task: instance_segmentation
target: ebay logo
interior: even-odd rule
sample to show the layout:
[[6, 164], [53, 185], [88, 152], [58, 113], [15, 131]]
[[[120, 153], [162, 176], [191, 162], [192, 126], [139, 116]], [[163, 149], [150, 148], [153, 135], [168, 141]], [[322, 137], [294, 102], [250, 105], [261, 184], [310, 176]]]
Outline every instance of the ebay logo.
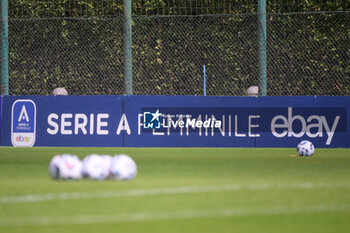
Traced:
[[24, 137], [20, 135], [16, 137], [16, 141], [19, 142], [28, 142], [29, 144], [30, 140], [30, 137], [28, 137], [24, 136]]

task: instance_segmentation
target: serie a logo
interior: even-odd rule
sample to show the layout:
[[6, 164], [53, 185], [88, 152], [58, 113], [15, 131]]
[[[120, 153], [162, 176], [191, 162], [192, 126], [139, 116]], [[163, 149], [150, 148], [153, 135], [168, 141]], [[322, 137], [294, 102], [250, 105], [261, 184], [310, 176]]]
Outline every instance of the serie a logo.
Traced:
[[30, 147], [34, 145], [36, 137], [36, 107], [35, 103], [31, 100], [25, 99], [20, 100], [16, 100], [12, 106], [11, 129], [11, 141], [13, 146], [18, 147]]

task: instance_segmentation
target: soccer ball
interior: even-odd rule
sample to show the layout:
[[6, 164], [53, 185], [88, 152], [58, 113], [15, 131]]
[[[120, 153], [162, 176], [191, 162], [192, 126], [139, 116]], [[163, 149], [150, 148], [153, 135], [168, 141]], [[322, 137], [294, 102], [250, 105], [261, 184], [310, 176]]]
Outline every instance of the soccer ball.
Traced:
[[81, 172], [82, 170], [82, 164], [80, 160], [76, 155], [65, 154], [61, 156], [61, 159], [59, 163], [59, 171], [60, 175], [59, 178], [62, 179], [80, 179], [82, 176]]
[[55, 88], [53, 91], [53, 95], [56, 95], [54, 96], [59, 95], [68, 95], [68, 94], [67, 90], [63, 87], [57, 87], [59, 88]]
[[259, 87], [257, 86], [250, 86], [246, 91], [246, 95], [249, 96], [258, 96], [259, 94]]
[[83, 166], [82, 173], [84, 177], [97, 180], [102, 180], [108, 177], [109, 173], [109, 165], [106, 161], [106, 160], [102, 158], [103, 157], [96, 154], [92, 154], [87, 156], [86, 156], [83, 161]]
[[297, 151], [300, 157], [301, 156], [311, 156], [313, 155], [315, 150], [314, 146], [311, 142], [307, 140], [304, 140], [300, 142], [297, 147]]
[[123, 155], [117, 155], [112, 158], [110, 169], [111, 178], [113, 178], [119, 180], [130, 180], [134, 178], [137, 174], [137, 166], [134, 160], [130, 157], [122, 154]]
[[58, 155], [54, 156], [50, 163], [49, 168], [50, 176], [54, 179], [75, 179], [73, 180], [79, 179], [83, 176], [81, 174], [82, 168], [82, 164], [78, 157], [76, 155], [64, 154], [62, 155]]

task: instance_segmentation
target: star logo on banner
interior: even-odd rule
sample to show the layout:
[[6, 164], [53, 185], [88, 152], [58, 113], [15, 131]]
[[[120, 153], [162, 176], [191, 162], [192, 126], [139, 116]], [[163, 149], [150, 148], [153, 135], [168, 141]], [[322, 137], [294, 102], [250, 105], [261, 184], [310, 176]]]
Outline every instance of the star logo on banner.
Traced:
[[152, 123], [154, 120], [159, 121], [159, 117], [161, 116], [161, 113], [159, 113], [159, 108], [155, 113], [151, 113], [151, 114], [153, 117], [151, 121]]

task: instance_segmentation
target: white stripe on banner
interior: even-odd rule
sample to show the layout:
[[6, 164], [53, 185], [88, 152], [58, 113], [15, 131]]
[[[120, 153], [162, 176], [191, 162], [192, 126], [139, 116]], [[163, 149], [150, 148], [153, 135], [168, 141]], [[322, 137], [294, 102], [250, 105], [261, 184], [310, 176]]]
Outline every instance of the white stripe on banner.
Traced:
[[150, 221], [171, 220], [182, 219], [191, 219], [227, 217], [258, 216], [289, 214], [307, 214], [316, 213], [339, 212], [350, 212], [350, 205], [348, 204], [343, 205], [338, 204], [336, 205], [324, 205], [291, 207], [281, 206], [272, 207], [250, 208], [246, 208], [199, 210], [190, 210], [174, 212], [142, 213], [135, 213], [115, 215], [90, 215], [72, 216], [60, 217], [56, 216], [48, 217], [10, 218], [12, 219], [0, 219], [0, 227], [8, 226], [12, 227], [29, 226], [69, 225], [93, 224], [104, 223], [112, 223], [129, 222]]
[[35, 194], [16, 196], [4, 196], [0, 198], [0, 204], [32, 203], [40, 202], [53, 201], [78, 200], [79, 199], [100, 199], [122, 197], [148, 196], [163, 195], [189, 194], [196, 193], [205, 193], [224, 192], [248, 190], [265, 190], [288, 189], [298, 189], [302, 190], [307, 189], [317, 189], [340, 188], [350, 188], [350, 183], [298, 183], [296, 184], [282, 184], [278, 185], [270, 184], [252, 184], [248, 185], [234, 184], [230, 184], [211, 186], [187, 186], [164, 188], [136, 189], [120, 191], [83, 192], [57, 193]]

